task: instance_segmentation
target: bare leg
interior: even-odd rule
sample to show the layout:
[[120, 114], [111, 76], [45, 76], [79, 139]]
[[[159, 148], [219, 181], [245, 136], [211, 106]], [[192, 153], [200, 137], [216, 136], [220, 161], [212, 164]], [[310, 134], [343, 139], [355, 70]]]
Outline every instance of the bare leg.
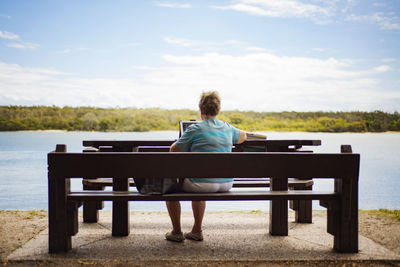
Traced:
[[206, 202], [204, 201], [192, 201], [192, 207], [194, 219], [194, 224], [192, 229], [192, 233], [197, 233], [202, 231], [202, 223], [205, 211], [206, 206]]
[[166, 204], [168, 211], [173, 227], [173, 233], [181, 233], [181, 224], [180, 220], [181, 216], [181, 206], [179, 201], [166, 201]]

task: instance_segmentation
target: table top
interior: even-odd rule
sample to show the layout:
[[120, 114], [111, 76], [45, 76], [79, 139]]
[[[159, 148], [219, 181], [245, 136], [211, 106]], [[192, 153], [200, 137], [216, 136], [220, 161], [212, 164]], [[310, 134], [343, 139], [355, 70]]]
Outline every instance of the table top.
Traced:
[[[149, 146], [169, 146], [173, 144], [176, 140], [83, 140], [83, 147], [96, 147], [105, 146], [126, 147]], [[293, 146], [297, 147], [300, 146], [321, 146], [321, 140], [310, 140], [294, 139], [292, 140], [247, 140], [238, 146], [286, 146], [284, 147]]]

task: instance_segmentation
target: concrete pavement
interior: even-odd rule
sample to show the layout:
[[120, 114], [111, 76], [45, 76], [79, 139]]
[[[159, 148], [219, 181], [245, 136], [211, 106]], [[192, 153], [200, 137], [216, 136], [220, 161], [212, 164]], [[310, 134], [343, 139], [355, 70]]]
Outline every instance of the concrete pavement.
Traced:
[[[137, 262], [150, 260], [190, 262], [213, 261], [272, 261], [297, 261], [302, 260], [349, 261], [376, 261], [395, 260], [400, 261], [400, 256], [363, 236], [359, 237], [359, 253], [340, 254], [333, 251], [333, 238], [326, 230], [326, 211], [314, 211], [312, 224], [300, 224], [294, 223], [294, 213], [289, 211], [289, 235], [285, 237], [270, 236], [268, 232], [268, 212], [207, 212], [203, 223], [204, 241], [200, 242], [186, 240], [182, 243], [169, 242], [164, 239], [164, 234], [171, 229], [169, 218], [167, 212], [131, 212], [131, 234], [126, 237], [111, 237], [111, 211], [101, 211], [99, 223], [91, 224], [82, 223], [82, 218], [80, 217], [79, 232], [72, 240], [72, 249], [69, 253], [48, 254], [48, 235], [46, 230], [20, 248], [15, 251], [7, 258], [11, 261], [50, 260], [58, 259], [65, 260], [116, 260]], [[193, 220], [191, 212], [182, 212], [182, 227], [184, 231], [190, 231]]]

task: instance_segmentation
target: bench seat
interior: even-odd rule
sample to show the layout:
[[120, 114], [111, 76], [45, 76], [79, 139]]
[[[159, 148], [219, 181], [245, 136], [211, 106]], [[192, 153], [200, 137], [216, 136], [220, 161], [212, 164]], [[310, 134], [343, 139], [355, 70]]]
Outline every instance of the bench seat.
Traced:
[[[234, 181], [233, 187], [270, 187], [270, 178], [235, 178]], [[108, 187], [112, 186], [112, 178], [98, 178], [96, 179], [83, 179], [82, 182], [83, 186], [89, 190], [92, 188], [101, 187], [107, 186]], [[289, 188], [294, 189], [303, 189], [313, 185], [313, 179], [301, 180], [293, 180], [289, 179], [288, 184]], [[136, 186], [134, 181], [131, 178], [128, 185], [132, 187]]]
[[[302, 200], [290, 201], [290, 208], [295, 211], [295, 221], [299, 223], [312, 223], [312, 201], [303, 199]], [[102, 201], [87, 201], [83, 201], [83, 221], [86, 223], [96, 223], [99, 219], [99, 210], [103, 209], [104, 205]], [[271, 178], [234, 178], [233, 188], [266, 188], [271, 186]], [[96, 179], [82, 179], [83, 189], [85, 190], [105, 190], [105, 187], [112, 187], [113, 183], [111, 178], [98, 178]], [[312, 179], [288, 179], [288, 188], [291, 190], [311, 190], [314, 183]], [[128, 181], [130, 187], [136, 187], [134, 180], [131, 177]]]
[[221, 193], [178, 193], [158, 195], [147, 195], [128, 191], [124, 192], [108, 191], [92, 191], [72, 192], [67, 195], [67, 201], [111, 201], [115, 200], [128, 201], [157, 201], [168, 200], [172, 201], [181, 200], [192, 200], [196, 201], [201, 200], [213, 200], [217, 201], [230, 200], [304, 200], [334, 200], [338, 199], [339, 194], [332, 191], [319, 191], [298, 190], [294, 191], [232, 191]]

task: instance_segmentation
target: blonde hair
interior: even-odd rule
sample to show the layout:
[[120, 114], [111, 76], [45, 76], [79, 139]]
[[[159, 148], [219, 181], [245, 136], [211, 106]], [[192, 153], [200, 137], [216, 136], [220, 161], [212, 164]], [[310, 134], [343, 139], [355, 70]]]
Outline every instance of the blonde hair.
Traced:
[[219, 95], [218, 92], [214, 91], [210, 91], [208, 92], [203, 92], [200, 98], [199, 105], [199, 107], [201, 111], [204, 115], [212, 116], [216, 116], [218, 114], [220, 110], [221, 100]]

